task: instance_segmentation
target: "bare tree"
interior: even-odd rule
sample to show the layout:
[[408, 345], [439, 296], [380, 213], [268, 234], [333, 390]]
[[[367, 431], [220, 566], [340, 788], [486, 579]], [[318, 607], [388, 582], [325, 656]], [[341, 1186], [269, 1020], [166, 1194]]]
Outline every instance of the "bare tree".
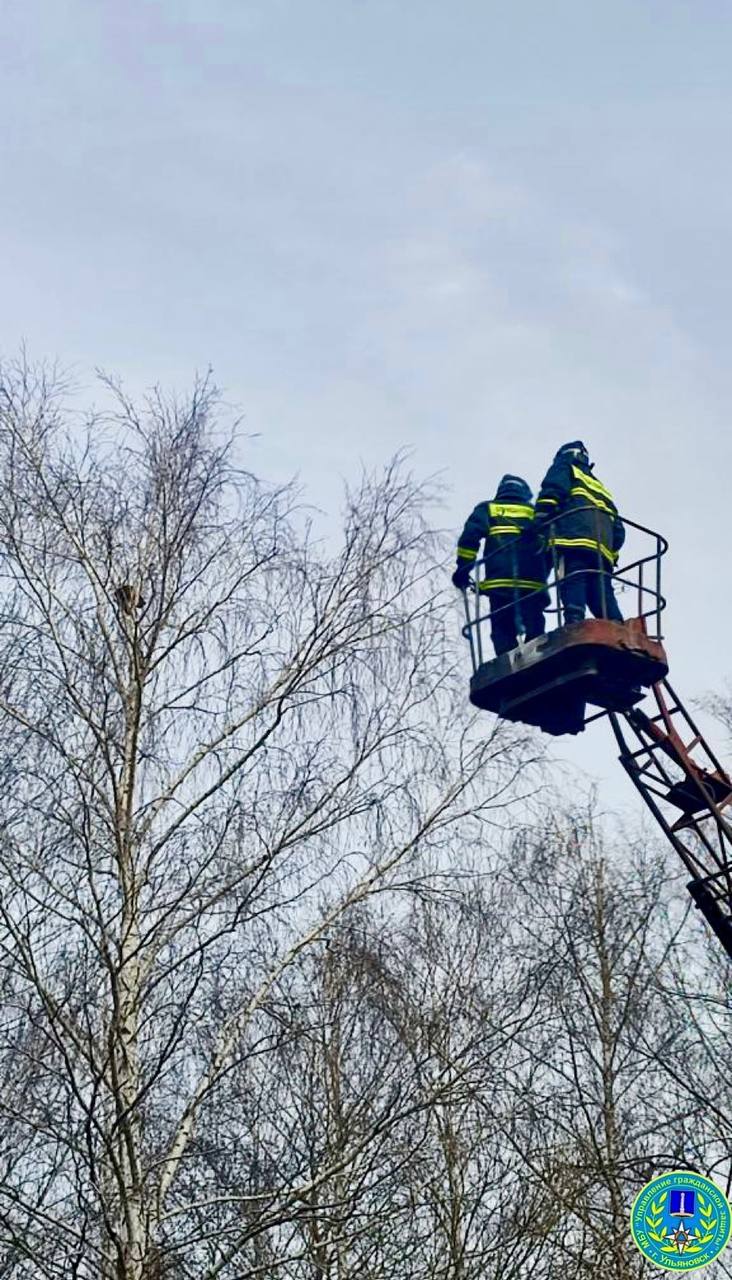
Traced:
[[501, 849], [483, 846], [484, 871], [475, 868], [470, 879], [454, 892], [452, 900], [414, 904], [408, 936], [415, 1048], [435, 1072], [446, 1062], [459, 1064], [459, 1087], [446, 1099], [437, 1098], [429, 1111], [427, 1141], [409, 1180], [410, 1202], [426, 1227], [409, 1274], [443, 1280], [476, 1280], [480, 1277], [514, 1280], [540, 1275], [542, 1245], [535, 1231], [546, 1198], [542, 1187], [525, 1179], [525, 1168], [508, 1139], [521, 1106], [515, 1083], [525, 1056], [517, 1046], [539, 1015], [543, 999], [541, 967], [528, 962], [513, 945], [518, 909], [511, 882], [500, 876]]
[[532, 1100], [533, 1122], [516, 1142], [533, 1176], [539, 1177], [554, 1196], [555, 1218], [550, 1233], [553, 1252], [564, 1252], [567, 1275], [581, 1277], [595, 1275], [599, 1267], [615, 1280], [631, 1280], [650, 1273], [629, 1239], [628, 1218], [632, 1201], [644, 1182], [656, 1173], [687, 1164], [698, 1112], [684, 1092], [670, 1087], [666, 1066], [680, 1067], [685, 1050], [667, 1019], [667, 1003], [661, 987], [662, 976], [675, 970], [679, 933], [664, 882], [668, 874], [668, 855], [641, 836], [616, 831], [612, 840], [590, 808], [586, 813], [547, 821], [544, 831], [532, 834], [524, 852], [524, 882], [533, 899], [533, 926], [543, 952], [547, 978], [541, 1024], [522, 1042], [540, 1070], [535, 1076]]
[[[1, 1136], [0, 1237], [8, 1277], [73, 1276], [115, 1280], [268, 1274], [274, 1227], [292, 1231], [346, 1168], [356, 1168], [368, 1137], [355, 1126], [312, 1159], [307, 1151], [284, 1168], [270, 1157], [260, 1102], [261, 1075], [293, 1034], [290, 978], [354, 908], [384, 888], [418, 883], [424, 857], [434, 865], [493, 808], [499, 816], [522, 789], [536, 751], [531, 738], [495, 725], [473, 726], [455, 663], [454, 618], [433, 591], [435, 544], [423, 520], [426, 494], [394, 464], [347, 495], [342, 540], [333, 550], [316, 543], [292, 491], [271, 489], [235, 466], [232, 445], [217, 434], [215, 390], [205, 380], [182, 402], [153, 393], [140, 408], [109, 382], [113, 408], [76, 422], [49, 376], [20, 364], [0, 376], [2, 607], [0, 708], [5, 785], [0, 804], [0, 937], [6, 1008], [2, 1025], [2, 1107], [13, 1123]], [[323, 1059], [326, 1072], [338, 1066], [333, 1043]]]
[[[309, 1177], [311, 1190], [296, 1212], [270, 1226], [266, 1241], [255, 1232], [241, 1258], [246, 1274], [325, 1280], [399, 1275], [407, 1280], [469, 1280], [477, 1276], [515, 1278], [537, 1275], [545, 1241], [538, 1233], [550, 1197], [538, 1182], [527, 1188], [524, 1165], [504, 1137], [517, 1108], [513, 1085], [515, 1037], [537, 1016], [541, 994], [530, 966], [522, 965], [503, 943], [510, 903], [495, 878], [464, 869], [448, 886], [437, 874], [402, 906], [394, 894], [351, 911], [331, 933], [327, 946], [303, 956], [289, 975], [290, 1020], [275, 1060], [264, 1055], [251, 1134], [256, 1133], [262, 1160], [280, 1169], [290, 1168], [295, 1185]], [[487, 865], [495, 867], [496, 849], [483, 848]]]

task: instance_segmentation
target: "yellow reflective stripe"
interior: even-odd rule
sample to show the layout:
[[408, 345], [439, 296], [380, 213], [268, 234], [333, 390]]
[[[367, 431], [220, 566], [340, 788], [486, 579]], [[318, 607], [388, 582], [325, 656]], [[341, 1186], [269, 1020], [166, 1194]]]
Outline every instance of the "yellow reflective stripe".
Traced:
[[595, 477], [572, 464], [571, 468], [575, 479], [589, 489], [600, 495], [614, 505], [614, 500], [609, 490]]
[[490, 579], [479, 582], [479, 590], [489, 590], [503, 588], [520, 588], [530, 590], [546, 588], [546, 583], [542, 581], [523, 579]]
[[544, 505], [549, 504], [554, 506], [559, 505], [559, 500], [556, 498], [547, 496], [539, 499], [537, 505]]
[[606, 545], [595, 540], [584, 538], [566, 538], [559, 536], [549, 538], [549, 546], [564, 547], [581, 547], [593, 550], [598, 550], [614, 564], [618, 558], [617, 553], [611, 551]]
[[488, 537], [510, 534], [520, 535], [522, 531], [520, 527], [516, 525], [497, 525], [491, 527], [488, 533]]
[[609, 514], [614, 516], [615, 512], [614, 507], [609, 506], [602, 500], [591, 493], [581, 486], [575, 486], [570, 489], [571, 496], [579, 496], [584, 497], [585, 501]]
[[463, 559], [472, 561], [476, 559], [478, 551], [458, 546], [457, 551], [457, 557]]
[[533, 519], [534, 514], [534, 510], [532, 506], [528, 504], [514, 504], [494, 502], [488, 503], [490, 516], [494, 518], [521, 519]]
[[574, 538], [552, 535], [549, 540], [549, 545], [564, 546], [578, 546], [602, 550], [609, 554], [613, 554], [608, 547], [597, 539], [577, 537]]

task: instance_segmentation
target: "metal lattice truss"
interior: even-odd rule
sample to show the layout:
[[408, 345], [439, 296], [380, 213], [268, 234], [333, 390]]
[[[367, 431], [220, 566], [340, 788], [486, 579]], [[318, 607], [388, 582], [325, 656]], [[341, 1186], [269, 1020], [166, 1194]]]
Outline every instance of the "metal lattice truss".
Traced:
[[651, 812], [679, 855], [691, 877], [687, 887], [696, 904], [732, 959], [732, 814], [728, 814], [732, 799], [732, 781], [669, 683], [665, 679], [652, 687], [657, 710], [652, 716], [637, 707], [621, 712], [608, 713], [620, 748], [620, 760]]

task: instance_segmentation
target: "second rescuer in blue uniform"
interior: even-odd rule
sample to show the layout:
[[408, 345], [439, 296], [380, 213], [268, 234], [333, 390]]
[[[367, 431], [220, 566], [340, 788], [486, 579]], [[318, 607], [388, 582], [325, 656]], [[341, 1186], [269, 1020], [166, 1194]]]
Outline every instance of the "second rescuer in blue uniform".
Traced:
[[544, 611], [549, 603], [544, 560], [533, 529], [534, 513], [531, 490], [524, 479], [506, 474], [501, 481], [494, 499], [477, 505], [465, 524], [457, 549], [457, 567], [452, 579], [454, 585], [462, 589], [467, 588], [480, 543], [484, 540], [484, 557], [483, 576], [477, 583], [479, 590], [489, 595], [491, 636], [497, 656], [517, 646], [519, 633], [523, 632], [527, 641], [544, 633], [545, 627]]
[[560, 592], [566, 624], [582, 621], [587, 605], [595, 617], [622, 622], [623, 618], [614, 593], [612, 573], [625, 538], [625, 531], [610, 491], [593, 475], [588, 452], [582, 441], [571, 441], [558, 450], [542, 484], [536, 505], [536, 517], [551, 557], [557, 559], [560, 581]]

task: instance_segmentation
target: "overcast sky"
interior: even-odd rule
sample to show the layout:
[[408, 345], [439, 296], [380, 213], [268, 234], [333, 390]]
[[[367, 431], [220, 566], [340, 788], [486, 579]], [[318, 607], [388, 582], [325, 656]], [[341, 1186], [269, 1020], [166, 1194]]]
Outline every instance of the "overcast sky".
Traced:
[[[24, 339], [31, 355], [56, 357], [89, 383], [94, 365], [118, 372], [134, 391], [157, 381], [180, 387], [209, 365], [254, 434], [248, 465], [273, 480], [299, 473], [315, 504], [334, 506], [340, 478], [409, 445], [419, 473], [443, 472], [451, 492], [441, 519], [457, 531], [472, 504], [490, 495], [504, 469], [524, 474], [536, 488], [558, 443], [580, 435], [623, 510], [670, 537], [667, 631], [673, 679], [689, 697], [723, 683], [732, 670], [727, 551], [730, 544], [730, 400], [732, 5], [723, 0], [279, 0], [5, 0], [0, 95], [1, 354], [13, 354]], [[593, 728], [592, 758], [609, 760], [614, 747], [607, 729]]]

